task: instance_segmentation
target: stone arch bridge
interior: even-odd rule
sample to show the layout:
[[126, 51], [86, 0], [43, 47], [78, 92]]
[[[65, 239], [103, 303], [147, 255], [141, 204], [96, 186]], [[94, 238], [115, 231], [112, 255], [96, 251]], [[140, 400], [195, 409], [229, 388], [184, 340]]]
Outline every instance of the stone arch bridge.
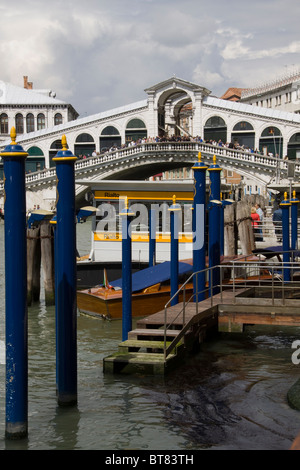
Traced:
[[[287, 177], [290, 170], [294, 176], [294, 180], [297, 180], [300, 174], [300, 164], [296, 161], [288, 161], [269, 156], [221, 147], [202, 142], [176, 142], [144, 143], [109, 152], [82, 160], [78, 160], [75, 164], [76, 192], [77, 201], [87, 192], [88, 184], [102, 179], [125, 180], [143, 180], [158, 173], [177, 168], [190, 167], [197, 161], [199, 152], [201, 152], [202, 161], [209, 166], [213, 163], [213, 157], [216, 156], [216, 163], [222, 168], [235, 171], [241, 175], [248, 176], [260, 183], [266, 185]], [[56, 190], [56, 168], [54, 167], [41, 171], [26, 174], [26, 187], [27, 207], [32, 208], [36, 205], [49, 210], [55, 208]], [[3, 181], [0, 185], [1, 206], [3, 207]]]

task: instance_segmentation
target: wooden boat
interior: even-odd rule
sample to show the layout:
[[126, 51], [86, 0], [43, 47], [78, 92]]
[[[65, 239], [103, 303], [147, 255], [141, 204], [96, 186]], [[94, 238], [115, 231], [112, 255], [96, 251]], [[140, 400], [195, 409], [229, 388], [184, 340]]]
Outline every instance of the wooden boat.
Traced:
[[[170, 267], [171, 263], [167, 261], [153, 267], [147, 268], [132, 274], [132, 316], [135, 317], [147, 316], [163, 309], [165, 305], [170, 299]], [[122, 318], [122, 278], [110, 283], [105, 279], [103, 285], [77, 291], [77, 306], [80, 312], [88, 315], [110, 319], [115, 319]], [[188, 277], [192, 272], [192, 262], [179, 262], [179, 287]], [[189, 283], [186, 287], [186, 295], [193, 293], [193, 284]], [[183, 293], [178, 298], [181, 303], [183, 299]]]
[[[137, 317], [146, 316], [162, 310], [170, 299], [171, 294], [170, 279], [170, 261], [166, 261], [153, 267], [141, 270], [132, 274], [132, 316]], [[77, 307], [80, 312], [91, 316], [102, 317], [110, 319], [122, 318], [122, 279], [108, 283], [105, 269], [104, 272], [104, 284], [86, 289], [77, 291]], [[193, 261], [189, 259], [179, 262], [179, 288], [186, 281], [193, 271]], [[181, 303], [185, 294], [186, 300], [193, 294], [193, 282], [186, 284], [185, 293], [181, 292], [178, 299]], [[227, 264], [234, 260], [245, 259], [245, 256], [221, 256], [221, 263]], [[259, 259], [254, 255], [247, 257], [248, 261], [256, 261]], [[225, 275], [230, 280], [230, 268]]]

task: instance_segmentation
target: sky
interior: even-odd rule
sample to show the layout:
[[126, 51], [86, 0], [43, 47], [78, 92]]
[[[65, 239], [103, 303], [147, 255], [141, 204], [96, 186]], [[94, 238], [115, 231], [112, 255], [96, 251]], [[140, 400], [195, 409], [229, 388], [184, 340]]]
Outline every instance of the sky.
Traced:
[[230, 87], [250, 88], [269, 82], [300, 69], [300, 0], [292, 0], [158, 0], [41, 0], [1, 0], [0, 9], [1, 24], [0, 31], [0, 79], [23, 88], [23, 76], [27, 75], [34, 89], [52, 89], [57, 98], [72, 104], [81, 117], [94, 114], [145, 99], [147, 95], [144, 90], [149, 87], [174, 76], [208, 88], [214, 96], [220, 97]]

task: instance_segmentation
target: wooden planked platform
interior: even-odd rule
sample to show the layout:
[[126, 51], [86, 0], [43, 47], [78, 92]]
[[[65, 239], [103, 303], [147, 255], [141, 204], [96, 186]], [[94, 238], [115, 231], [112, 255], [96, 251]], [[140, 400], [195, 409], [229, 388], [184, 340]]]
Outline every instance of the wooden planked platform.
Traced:
[[166, 357], [164, 357], [164, 336], [165, 314], [164, 310], [137, 320], [136, 328], [129, 332], [127, 341], [120, 343], [118, 351], [103, 359], [103, 369], [105, 373], [124, 373], [129, 374], [141, 372], [145, 374], [163, 375], [177, 365], [196, 342], [201, 343], [210, 329], [217, 327], [219, 331], [228, 332], [242, 332], [245, 326], [251, 324], [300, 326], [300, 299], [294, 299], [287, 305], [287, 299], [277, 299], [273, 302], [265, 298], [249, 297], [249, 289], [244, 288], [233, 291], [228, 289], [199, 303], [189, 303], [186, 307], [183, 315], [183, 303], [167, 308], [167, 325], [166, 344], [168, 348], [174, 339], [178, 338], [178, 342]]

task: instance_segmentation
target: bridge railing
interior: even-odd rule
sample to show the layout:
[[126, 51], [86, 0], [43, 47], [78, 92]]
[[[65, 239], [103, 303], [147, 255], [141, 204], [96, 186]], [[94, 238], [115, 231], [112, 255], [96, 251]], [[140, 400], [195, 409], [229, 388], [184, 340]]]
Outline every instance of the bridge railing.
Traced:
[[[79, 177], [83, 174], [116, 161], [122, 161], [140, 156], [147, 155], [167, 154], [182, 153], [189, 158], [189, 164], [191, 158], [197, 160], [198, 151], [203, 153], [203, 161], [212, 159], [215, 154], [220, 163], [228, 162], [231, 166], [238, 167], [239, 163], [251, 164], [252, 169], [270, 172], [281, 171], [279, 172], [287, 173], [289, 163], [294, 166], [294, 174], [300, 174], [300, 162], [289, 161], [248, 151], [232, 149], [225, 146], [212, 145], [204, 142], [194, 141], [176, 142], [168, 141], [166, 142], [148, 142], [134, 145], [106, 152], [102, 154], [78, 160], [75, 164], [75, 175]], [[28, 187], [54, 181], [56, 177], [56, 169], [54, 167], [35, 172], [26, 174], [26, 186]], [[3, 190], [3, 180], [0, 183], [0, 190]]]

